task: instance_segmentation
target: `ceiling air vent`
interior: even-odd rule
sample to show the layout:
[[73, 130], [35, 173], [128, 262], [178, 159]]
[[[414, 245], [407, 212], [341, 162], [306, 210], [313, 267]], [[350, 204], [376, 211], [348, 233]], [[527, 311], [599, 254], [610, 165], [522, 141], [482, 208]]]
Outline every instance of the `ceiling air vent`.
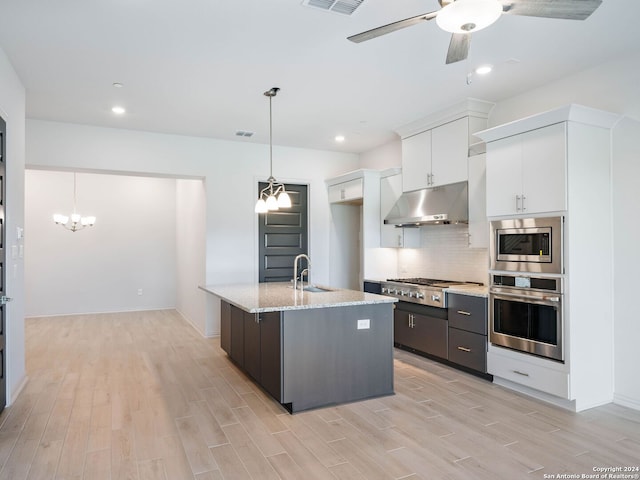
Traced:
[[302, 4], [308, 6], [318, 8], [326, 11], [330, 11], [346, 15], [350, 15], [362, 4], [364, 0], [303, 0]]
[[237, 130], [235, 133], [236, 136], [245, 137], [249, 137], [253, 136], [254, 132], [241, 130]]

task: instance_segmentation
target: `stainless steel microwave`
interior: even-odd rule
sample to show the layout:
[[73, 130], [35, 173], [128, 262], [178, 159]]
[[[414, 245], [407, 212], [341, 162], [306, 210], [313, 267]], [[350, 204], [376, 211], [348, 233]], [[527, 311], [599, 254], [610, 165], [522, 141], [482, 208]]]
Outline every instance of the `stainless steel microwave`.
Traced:
[[563, 270], [562, 252], [563, 248], [563, 231], [564, 217], [540, 217], [536, 218], [519, 218], [491, 221], [490, 261], [492, 270], [516, 271], [520, 272], [562, 274]]

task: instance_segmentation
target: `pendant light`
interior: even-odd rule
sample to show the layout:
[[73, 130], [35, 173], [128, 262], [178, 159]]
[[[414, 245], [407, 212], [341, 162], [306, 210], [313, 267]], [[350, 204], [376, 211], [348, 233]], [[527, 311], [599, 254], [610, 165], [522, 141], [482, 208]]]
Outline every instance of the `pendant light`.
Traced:
[[52, 216], [55, 223], [70, 231], [74, 232], [94, 225], [96, 220], [96, 216], [82, 216], [76, 212], [76, 171], [73, 174], [74, 189], [73, 194], [73, 213], [69, 216], [57, 213]]
[[275, 97], [280, 89], [278, 87], [274, 87], [264, 93], [265, 96], [269, 97], [269, 139], [270, 175], [268, 179], [268, 185], [260, 191], [259, 197], [254, 209], [255, 213], [265, 213], [269, 211], [274, 211], [280, 208], [291, 208], [291, 200], [289, 195], [286, 191], [284, 184], [277, 182], [273, 175], [273, 153], [272, 130], [272, 98]]

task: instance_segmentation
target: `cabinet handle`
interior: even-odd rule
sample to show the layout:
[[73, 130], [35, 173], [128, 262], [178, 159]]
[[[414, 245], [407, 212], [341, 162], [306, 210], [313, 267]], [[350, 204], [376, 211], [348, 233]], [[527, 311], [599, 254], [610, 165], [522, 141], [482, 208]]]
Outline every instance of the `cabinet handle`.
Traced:
[[515, 373], [519, 375], [529, 377], [529, 374], [527, 373], [516, 370], [513, 370], [513, 373]]
[[460, 346], [458, 346], [457, 349], [461, 351], [468, 352], [468, 353], [471, 352], [471, 349], [466, 347]]
[[397, 237], [397, 245], [398, 247], [402, 247], [403, 245], [402, 238], [402, 234], [399, 233]]
[[522, 195], [522, 210], [523, 212], [526, 211], [525, 203], [526, 197], [527, 196]]
[[520, 203], [521, 199], [521, 197], [520, 195], [516, 195], [515, 200], [516, 198], [516, 212], [521, 211]]
[[470, 316], [471, 314], [471, 313], [466, 311], [458, 310], [457, 313], [461, 315]]

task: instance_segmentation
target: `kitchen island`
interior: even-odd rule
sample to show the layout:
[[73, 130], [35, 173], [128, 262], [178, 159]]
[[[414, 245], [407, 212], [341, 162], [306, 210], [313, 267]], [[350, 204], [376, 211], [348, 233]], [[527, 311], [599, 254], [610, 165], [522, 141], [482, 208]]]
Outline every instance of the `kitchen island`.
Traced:
[[221, 298], [221, 345], [230, 358], [291, 413], [314, 408], [393, 394], [393, 307], [394, 298], [351, 290], [317, 288], [313, 291], [294, 290], [289, 283], [262, 283], [256, 284], [205, 286], [203, 290]]

